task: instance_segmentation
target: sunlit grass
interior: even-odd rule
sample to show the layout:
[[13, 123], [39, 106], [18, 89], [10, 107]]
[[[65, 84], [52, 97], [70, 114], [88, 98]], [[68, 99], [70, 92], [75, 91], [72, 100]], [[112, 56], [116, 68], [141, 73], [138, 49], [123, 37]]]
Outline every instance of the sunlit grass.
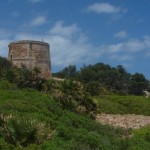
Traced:
[[143, 96], [126, 96], [110, 95], [106, 95], [104, 96], [94, 97], [94, 98], [97, 102], [99, 107], [98, 110], [99, 114], [101, 112], [107, 113], [118, 114], [137, 114], [146, 115], [150, 115], [150, 99], [147, 98]]

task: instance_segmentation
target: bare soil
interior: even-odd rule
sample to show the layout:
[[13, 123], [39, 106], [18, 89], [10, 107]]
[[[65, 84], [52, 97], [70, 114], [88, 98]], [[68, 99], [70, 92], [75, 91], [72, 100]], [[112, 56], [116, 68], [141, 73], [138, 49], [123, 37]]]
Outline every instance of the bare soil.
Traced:
[[145, 126], [150, 125], [150, 116], [137, 115], [133, 114], [127, 114], [123, 115], [115, 114], [108, 114], [100, 113], [102, 114], [99, 114], [96, 116], [96, 120], [101, 123], [104, 124], [108, 124], [113, 126], [116, 127], [128, 128], [137, 129]]

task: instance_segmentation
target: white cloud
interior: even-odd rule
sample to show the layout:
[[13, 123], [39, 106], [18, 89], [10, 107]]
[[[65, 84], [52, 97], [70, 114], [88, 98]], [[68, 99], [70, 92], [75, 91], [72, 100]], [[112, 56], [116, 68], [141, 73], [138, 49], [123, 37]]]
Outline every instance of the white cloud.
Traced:
[[138, 53], [142, 54], [143, 56], [144, 58], [144, 56], [149, 57], [150, 55], [150, 38], [148, 35], [146, 38], [145, 36], [142, 40], [136, 39], [129, 39], [123, 42], [118, 43], [114, 44], [104, 45], [99, 48], [99, 52], [101, 52], [102, 57], [107, 57], [109, 60], [109, 58], [122, 63], [124, 62], [128, 62], [134, 60]]
[[30, 26], [37, 27], [35, 26], [40, 26], [46, 23], [47, 20], [45, 16], [38, 16], [38, 17], [34, 19], [30, 22]]
[[146, 47], [145, 43], [143, 42], [145, 41], [141, 41], [137, 39], [132, 39], [130, 40], [125, 43], [124, 42], [124, 47], [131, 52], [136, 52], [144, 50]]
[[106, 46], [105, 44], [104, 49], [108, 50], [105, 52], [107, 53], [108, 52], [112, 53], [116, 53], [121, 51], [123, 47], [123, 43], [116, 43], [118, 44], [108, 45]]
[[49, 33], [46, 35], [45, 36], [39, 35], [28, 34], [22, 33], [17, 34], [14, 39], [17, 40], [24, 40], [28, 39], [29, 40], [37, 40], [41, 41], [43, 37], [43, 39], [44, 41], [49, 43], [51, 48], [51, 52], [52, 66], [55, 66], [64, 67], [70, 64], [83, 64], [92, 61], [93, 57], [92, 56], [94, 52], [91, 50], [95, 50], [97, 48], [95, 48], [90, 44], [87, 42], [87, 38], [82, 32], [78, 26], [74, 24], [68, 26], [61, 24], [63, 23], [59, 21], [51, 28]]
[[73, 24], [69, 26], [67, 26], [63, 25], [63, 22], [58, 22], [51, 28], [50, 33], [50, 35], [48, 41], [50, 41], [51, 44], [52, 42], [52, 63], [53, 63], [57, 66], [65, 66], [69, 64], [75, 64], [84, 63], [84, 61], [91, 59], [87, 54], [90, 53], [91, 47], [92, 47], [87, 41], [87, 37], [81, 32], [80, 28], [77, 27], [77, 25]]
[[95, 3], [87, 7], [87, 9], [89, 12], [93, 12], [101, 14], [102, 13], [108, 14], [112, 14], [120, 12], [122, 10], [118, 7], [116, 7], [108, 3]]
[[[114, 44], [103, 45], [95, 46], [89, 41], [88, 42], [88, 38], [76, 24], [66, 25], [61, 21], [57, 21], [51, 28], [44, 36], [39, 34], [27, 33], [21, 33], [19, 32], [14, 35], [13, 40], [13, 41], [22, 40], [35, 40], [42, 41], [42, 39], [50, 44], [52, 65], [53, 67], [57, 67], [58, 66], [63, 68], [64, 67], [70, 64], [82, 65], [83, 64], [95, 63], [99, 61], [100, 60], [108, 59], [109, 60], [113, 60], [111, 59], [118, 61], [122, 63], [131, 61], [135, 58], [137, 53], [141, 52], [142, 53], [143, 51], [143, 57], [147, 52], [147, 55], [149, 55], [150, 43], [150, 37], [148, 36], [147, 36], [140, 40], [138, 39], [126, 39], [126, 41]], [[8, 49], [7, 45], [9, 44], [10, 39], [12, 35], [11, 36], [7, 36], [2, 40], [0, 40], [0, 55], [3, 56], [7, 56]], [[0, 29], [1, 33], [3, 33], [7, 31]]]
[[119, 32], [115, 34], [114, 33], [114, 37], [119, 38], [126, 38], [127, 36], [127, 32], [125, 31], [121, 31]]
[[57, 66], [65, 66], [69, 64], [75, 64], [84, 63], [85, 59], [81, 59], [85, 57], [87, 60], [87, 53], [91, 52], [90, 51], [90, 47], [92, 47], [86, 43], [82, 42], [80, 43], [79, 44], [78, 39], [70, 39], [63, 37], [60, 35], [55, 35], [57, 36], [52, 36], [51, 35], [50, 40], [52, 44], [52, 62]]
[[122, 52], [131, 53], [135, 53], [137, 52], [146, 50], [147, 47], [145, 43], [145, 40], [141, 41], [143, 40], [134, 39], [131, 39], [127, 40], [127, 41], [115, 44], [105, 45], [103, 47], [103, 51], [105, 48], [105, 52], [108, 53], [118, 53]]
[[55, 25], [50, 31], [50, 33], [55, 35], [70, 36], [74, 34], [79, 31], [79, 29], [76, 24], [74, 24], [70, 26], [65, 26], [63, 25], [63, 21], [58, 21], [58, 23], [57, 21]]

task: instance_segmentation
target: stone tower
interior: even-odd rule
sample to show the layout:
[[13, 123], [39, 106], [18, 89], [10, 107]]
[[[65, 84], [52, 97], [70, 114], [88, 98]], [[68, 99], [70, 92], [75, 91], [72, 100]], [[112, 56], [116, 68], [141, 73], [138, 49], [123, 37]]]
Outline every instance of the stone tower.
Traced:
[[22, 41], [12, 42], [8, 45], [9, 49], [8, 59], [12, 62], [12, 64], [18, 67], [21, 67], [22, 64], [26, 66], [29, 69], [33, 69], [31, 68], [37, 67], [41, 69], [41, 77], [48, 79], [50, 79], [52, 75], [51, 72], [51, 66], [50, 55], [49, 44], [44, 42], [39, 41], [23, 40]]

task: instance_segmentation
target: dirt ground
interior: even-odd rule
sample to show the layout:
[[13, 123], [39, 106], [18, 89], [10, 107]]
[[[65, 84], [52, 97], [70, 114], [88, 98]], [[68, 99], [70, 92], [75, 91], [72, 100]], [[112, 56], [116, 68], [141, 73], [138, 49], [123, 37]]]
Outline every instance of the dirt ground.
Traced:
[[147, 125], [150, 125], [150, 116], [137, 115], [133, 114], [117, 115], [119, 114], [108, 114], [100, 113], [102, 114], [98, 114], [96, 117], [96, 120], [99, 122], [103, 124], [107, 124], [111, 125], [115, 127], [130, 128], [137, 129], [141, 127], [143, 127]]

